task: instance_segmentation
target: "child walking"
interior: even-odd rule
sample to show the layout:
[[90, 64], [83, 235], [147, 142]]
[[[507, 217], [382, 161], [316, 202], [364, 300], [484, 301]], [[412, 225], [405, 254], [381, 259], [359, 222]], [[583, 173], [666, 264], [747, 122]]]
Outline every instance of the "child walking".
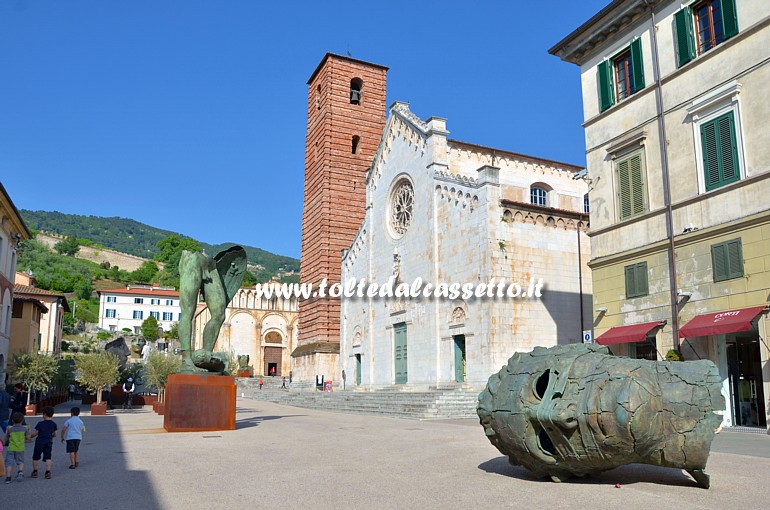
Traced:
[[46, 467], [45, 476], [46, 480], [51, 478], [51, 466], [52, 462], [51, 457], [53, 438], [56, 437], [56, 433], [58, 428], [56, 424], [52, 419], [55, 411], [53, 407], [49, 406], [43, 409], [43, 420], [36, 424], [34, 432], [31, 433], [30, 438], [36, 438], [33, 455], [32, 471], [31, 478], [38, 478], [38, 466], [41, 455]]
[[5, 469], [6, 477], [5, 481], [7, 484], [11, 483], [11, 476], [14, 464], [18, 470], [16, 477], [17, 481], [22, 481], [24, 477], [24, 459], [25, 441], [30, 438], [28, 428], [22, 425], [25, 416], [19, 412], [15, 412], [12, 416], [12, 425], [8, 427], [6, 433], [4, 441], [7, 445], [5, 461]]
[[80, 407], [71, 407], [71, 416], [64, 424], [62, 431], [61, 442], [66, 441], [66, 450], [70, 457], [71, 464], [69, 468], [74, 469], [78, 467], [79, 447], [85, 427], [82, 421], [79, 417], [80, 411]]

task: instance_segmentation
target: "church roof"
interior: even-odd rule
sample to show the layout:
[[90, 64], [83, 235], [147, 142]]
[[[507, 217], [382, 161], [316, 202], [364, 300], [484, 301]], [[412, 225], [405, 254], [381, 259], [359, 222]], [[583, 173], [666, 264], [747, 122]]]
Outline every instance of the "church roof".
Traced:
[[383, 69], [386, 71], [390, 68], [385, 66], [362, 60], [351, 58], [353, 57], [339, 55], [329, 52], [327, 52], [310, 77], [307, 83], [309, 86], [320, 70], [324, 65], [329, 58], [329, 57], [333, 57], [334, 59], [341, 60]]
[[548, 163], [566, 170], [577, 172], [582, 170], [585, 168], [579, 166], [549, 159], [514, 152], [471, 143], [448, 138], [447, 143], [453, 146], [464, 146], [464, 147], [500, 155], [511, 157], [516, 159], [525, 160], [537, 163]]

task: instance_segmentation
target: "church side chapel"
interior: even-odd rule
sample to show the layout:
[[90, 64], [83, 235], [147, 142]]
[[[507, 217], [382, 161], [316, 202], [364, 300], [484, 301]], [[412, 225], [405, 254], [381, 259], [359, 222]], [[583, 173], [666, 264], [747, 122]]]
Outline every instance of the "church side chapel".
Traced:
[[[222, 326], [216, 347], [216, 351], [231, 352], [239, 357], [247, 356], [250, 375], [270, 375], [288, 377], [291, 370], [291, 352], [296, 347], [298, 307], [298, 300], [295, 296], [288, 299], [278, 296], [266, 297], [257, 295], [255, 288], [240, 288], [225, 309], [225, 321]], [[202, 347], [202, 333], [210, 318], [210, 311], [202, 302], [196, 309], [193, 326], [193, 349]]]
[[[500, 369], [515, 352], [529, 351], [535, 347], [581, 342], [582, 331], [591, 329], [591, 279], [587, 263], [590, 256], [585, 181], [575, 178], [581, 167], [449, 139], [446, 120], [433, 116], [424, 121], [411, 112], [408, 103], [396, 102], [390, 108], [385, 129], [366, 177], [366, 204], [364, 220], [342, 260], [342, 288], [362, 279], [382, 285], [392, 277], [399, 283], [410, 285], [418, 278], [431, 283], [486, 284], [503, 280], [521, 285], [519, 297], [445, 298], [354, 297], [341, 299], [340, 375], [345, 370], [348, 383], [367, 390], [401, 384], [414, 389], [459, 385], [482, 388], [490, 375]], [[542, 279], [542, 297], [520, 297], [529, 293], [538, 279]]]

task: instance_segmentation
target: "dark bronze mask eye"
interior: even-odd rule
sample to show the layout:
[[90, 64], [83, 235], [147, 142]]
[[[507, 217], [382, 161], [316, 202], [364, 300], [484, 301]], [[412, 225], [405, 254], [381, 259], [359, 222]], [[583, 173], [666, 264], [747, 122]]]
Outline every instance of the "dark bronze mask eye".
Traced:
[[542, 399], [546, 392], [550, 378], [550, 370], [546, 370], [537, 380], [535, 383], [534, 390], [535, 395], [540, 399]]
[[557, 454], [556, 449], [551, 439], [544, 429], [540, 429], [538, 436], [538, 440], [539, 444], [543, 451], [555, 456]]

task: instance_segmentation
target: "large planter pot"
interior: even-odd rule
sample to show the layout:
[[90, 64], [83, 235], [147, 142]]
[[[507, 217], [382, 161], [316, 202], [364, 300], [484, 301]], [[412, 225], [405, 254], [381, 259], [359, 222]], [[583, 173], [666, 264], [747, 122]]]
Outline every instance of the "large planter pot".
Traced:
[[153, 412], [156, 412], [157, 414], [157, 408], [159, 404], [156, 399], [156, 401], [152, 402], [152, 406]]
[[157, 403], [156, 411], [158, 415], [164, 415], [165, 409], [165, 402], [163, 403]]
[[103, 416], [107, 414], [107, 406], [106, 402], [102, 402], [104, 403], [97, 404], [95, 403], [91, 404], [91, 415], [94, 416]]
[[237, 372], [237, 377], [248, 378], [252, 376], [250, 368], [246, 368], [244, 369], [238, 369]]
[[37, 411], [37, 404], [30, 404], [25, 407], [25, 415], [28, 416], [35, 416]]

